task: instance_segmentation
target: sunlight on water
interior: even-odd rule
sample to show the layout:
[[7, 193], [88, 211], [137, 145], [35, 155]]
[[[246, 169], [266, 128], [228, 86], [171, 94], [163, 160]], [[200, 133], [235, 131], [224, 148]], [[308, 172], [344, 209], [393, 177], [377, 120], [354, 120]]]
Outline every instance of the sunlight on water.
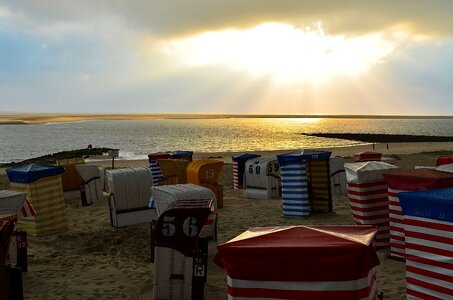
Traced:
[[0, 134], [2, 146], [0, 153], [0, 162], [16, 161], [66, 150], [85, 148], [89, 143], [96, 147], [120, 148], [120, 156], [126, 159], [147, 159], [146, 155], [152, 152], [174, 150], [189, 150], [197, 152], [221, 152], [225, 151], [238, 152], [250, 151], [322, 148], [328, 148], [354, 145], [359, 143], [354, 141], [313, 137], [302, 135], [304, 133], [374, 133], [397, 134], [436, 135], [450, 136], [453, 131], [453, 120], [401, 120], [379, 119], [293, 118], [233, 118], [229, 119], [169, 119], [142, 121], [99, 121], [64, 123], [54, 123], [43, 125], [0, 125]]

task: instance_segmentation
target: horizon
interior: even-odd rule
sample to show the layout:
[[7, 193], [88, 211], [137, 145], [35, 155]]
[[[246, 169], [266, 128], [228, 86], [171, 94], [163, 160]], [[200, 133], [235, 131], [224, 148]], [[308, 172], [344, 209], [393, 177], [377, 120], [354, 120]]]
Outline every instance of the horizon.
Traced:
[[99, 114], [171, 114], [219, 114], [353, 116], [453, 116], [453, 78], [451, 74], [453, 63], [453, 29], [449, 12], [453, 10], [453, 1], [441, 0], [431, 3], [422, 0], [411, 1], [409, 10], [406, 1], [378, 2], [370, 0], [360, 1], [322, 2], [287, 0], [276, 3], [271, 0], [231, 1], [178, 1], [138, 0], [127, 6], [121, 1], [64, 1], [43, 0], [38, 3], [17, 1], [0, 3], [0, 94], [0, 110], [5, 114], [45, 114], [53, 110], [59, 114], [79, 114], [83, 111]]

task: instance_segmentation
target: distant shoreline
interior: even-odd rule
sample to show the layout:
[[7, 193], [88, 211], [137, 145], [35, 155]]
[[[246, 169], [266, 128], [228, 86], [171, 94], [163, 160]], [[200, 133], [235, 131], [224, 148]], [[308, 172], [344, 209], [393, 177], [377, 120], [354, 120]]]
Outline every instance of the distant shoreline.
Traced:
[[329, 138], [341, 139], [355, 141], [370, 143], [409, 143], [432, 142], [453, 142], [453, 136], [436, 136], [414, 135], [385, 134], [372, 134], [350, 133], [320, 133], [308, 134], [302, 133], [302, 135]]
[[313, 115], [291, 114], [203, 114], [198, 114], [194, 113], [190, 114], [163, 113], [149, 114], [58, 114], [54, 113], [50, 114], [33, 114], [25, 113], [23, 114], [0, 114], [0, 125], [13, 125], [36, 124], [44, 124], [52, 122], [58, 123], [94, 120], [148, 120], [171, 119], [218, 119], [241, 118], [323, 118], [350, 119], [453, 119], [453, 116], [434, 116], [426, 115], [422, 116], [410, 115]]

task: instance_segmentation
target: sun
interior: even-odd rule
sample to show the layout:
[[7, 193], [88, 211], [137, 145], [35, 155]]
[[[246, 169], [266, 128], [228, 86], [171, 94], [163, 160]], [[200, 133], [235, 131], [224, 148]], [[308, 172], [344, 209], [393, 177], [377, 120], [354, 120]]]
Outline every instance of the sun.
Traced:
[[356, 76], [368, 71], [370, 67], [378, 63], [395, 50], [395, 44], [385, 33], [375, 33], [362, 36], [349, 37], [342, 35], [329, 35], [325, 33], [321, 22], [312, 27], [299, 28], [289, 24], [279, 23], [265, 23], [258, 26], [244, 30], [227, 30], [211, 32], [207, 32], [192, 36], [163, 42], [161, 46], [163, 50], [167, 55], [183, 64], [191, 66], [223, 65], [248, 71], [255, 74], [271, 74], [280, 79], [300, 79], [316, 81], [325, 80], [331, 76], [340, 75]]

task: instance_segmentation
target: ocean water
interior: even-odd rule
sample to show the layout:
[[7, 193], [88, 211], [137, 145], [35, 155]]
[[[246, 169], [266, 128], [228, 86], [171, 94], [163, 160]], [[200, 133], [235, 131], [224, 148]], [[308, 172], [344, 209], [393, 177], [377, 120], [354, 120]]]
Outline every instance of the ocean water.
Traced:
[[89, 143], [96, 147], [107, 147], [120, 149], [120, 159], [147, 159], [147, 154], [152, 152], [174, 150], [189, 150], [197, 152], [219, 152], [228, 151], [232, 152], [339, 147], [361, 144], [354, 141], [303, 136], [302, 133], [369, 133], [430, 135], [451, 136], [453, 132], [453, 120], [445, 119], [348, 119], [326, 118], [315, 119], [303, 118], [234, 118], [230, 119], [172, 119], [116, 121], [90, 121], [28, 125], [0, 125], [0, 162], [8, 162], [17, 161], [61, 151], [86, 148]]

